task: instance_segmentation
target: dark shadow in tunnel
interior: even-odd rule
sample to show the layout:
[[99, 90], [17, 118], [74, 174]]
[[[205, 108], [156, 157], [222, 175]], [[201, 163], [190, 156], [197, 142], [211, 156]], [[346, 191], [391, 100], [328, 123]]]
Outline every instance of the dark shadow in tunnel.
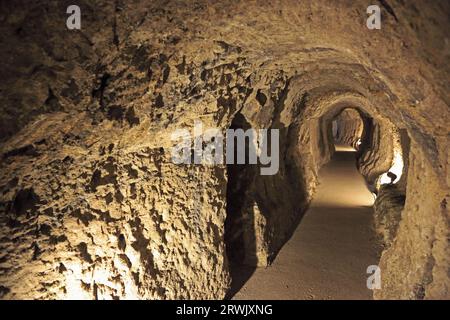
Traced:
[[[237, 144], [235, 140], [234, 149], [234, 164], [227, 164], [227, 170], [228, 180], [226, 196], [227, 200], [224, 238], [225, 242], [226, 252], [231, 280], [231, 287], [226, 295], [225, 299], [231, 299], [242, 287], [252, 275], [256, 269], [256, 265], [250, 265], [248, 262], [256, 259], [256, 239], [254, 227], [254, 217], [247, 201], [251, 183], [255, 176], [257, 165], [249, 164], [249, 142], [246, 138], [245, 145], [245, 164], [236, 164], [237, 154]], [[229, 129], [241, 129], [245, 130], [250, 129], [250, 125], [239, 112], [233, 120]]]
[[230, 288], [225, 297], [225, 300], [231, 300], [235, 294], [239, 292], [240, 290], [251, 277], [257, 268], [251, 266], [236, 264], [238, 265], [230, 265], [230, 275], [232, 280]]

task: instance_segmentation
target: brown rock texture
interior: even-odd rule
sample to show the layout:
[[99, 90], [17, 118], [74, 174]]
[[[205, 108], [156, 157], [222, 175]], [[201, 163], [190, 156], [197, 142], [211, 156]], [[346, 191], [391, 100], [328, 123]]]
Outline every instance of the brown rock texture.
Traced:
[[[395, 227], [389, 227], [388, 245], [381, 256], [382, 288], [374, 293], [376, 299], [450, 299], [449, 194], [449, 74], [450, 43], [448, 38], [450, 5], [447, 1], [381, 1], [382, 30], [369, 30], [366, 26], [367, 1], [203, 1], [116, 0], [77, 1], [82, 13], [82, 30], [68, 30], [65, 24], [68, 1], [20, 0], [0, 3], [0, 156], [0, 297], [4, 299], [128, 299], [201, 299], [224, 298], [230, 286], [229, 261], [225, 240], [232, 248], [238, 220], [243, 219], [241, 258], [250, 265], [267, 266], [293, 232], [315, 191], [318, 171], [334, 153], [332, 122], [338, 114], [358, 112], [363, 125], [357, 166], [374, 193], [378, 193], [376, 221], [395, 221]], [[205, 127], [271, 128], [280, 130], [280, 169], [275, 176], [259, 176], [257, 166], [218, 166], [178, 165], [171, 162], [172, 131], [182, 128], [192, 131], [195, 120], [201, 120]], [[394, 191], [404, 197], [404, 205], [385, 195], [387, 187], [380, 186], [380, 176], [389, 170], [400, 153], [404, 169]]]
[[362, 118], [359, 112], [355, 109], [344, 109], [335, 119], [332, 124], [334, 132], [333, 133], [333, 137], [335, 142], [340, 144], [349, 145], [357, 150], [361, 144], [364, 131], [364, 123]]

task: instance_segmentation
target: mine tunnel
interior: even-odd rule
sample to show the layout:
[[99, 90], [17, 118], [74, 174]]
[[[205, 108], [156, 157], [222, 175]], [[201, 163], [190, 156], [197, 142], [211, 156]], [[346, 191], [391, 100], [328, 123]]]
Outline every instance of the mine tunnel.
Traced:
[[72, 24], [64, 2], [32, 0], [1, 3], [0, 99], [0, 299], [199, 299], [450, 299], [449, 194], [449, 155], [448, 38], [450, 7], [449, 1], [379, 1], [381, 29], [369, 28], [366, 1], [292, 1], [262, 2], [240, 1], [79, 1], [81, 25]]
[[[398, 183], [407, 170], [402, 159], [409, 156], [403, 153], [408, 137], [401, 138], [400, 129], [387, 120], [373, 118], [370, 113], [357, 107], [346, 107], [344, 101], [329, 106], [318, 114], [316, 118], [309, 119], [310, 125], [316, 128], [313, 145], [317, 146], [317, 156], [321, 165], [317, 172], [317, 188], [308, 209], [289, 221], [295, 229], [283, 227], [288, 231], [275, 247], [265, 233], [277, 226], [277, 208], [291, 204], [289, 212], [294, 212], [296, 202], [300, 197], [300, 192], [289, 197], [283, 197], [276, 193], [283, 184], [289, 188], [294, 187], [294, 181], [303, 179], [302, 171], [290, 169], [287, 174], [283, 170], [295, 167], [295, 155], [287, 156], [292, 151], [287, 147], [282, 147], [283, 171], [272, 177], [259, 177], [255, 166], [233, 164], [227, 167], [228, 180], [227, 189], [227, 216], [225, 222], [225, 243], [232, 284], [227, 297], [245, 299], [272, 299], [274, 291], [280, 299], [307, 299], [312, 296], [317, 299], [369, 299], [372, 293], [367, 290], [366, 283], [359, 280], [364, 277], [367, 267], [378, 264], [383, 247], [387, 247], [395, 236], [401, 217], [393, 210], [402, 211], [405, 201], [406, 185]], [[373, 180], [365, 179], [361, 173], [371, 165], [371, 161], [381, 161]], [[230, 127], [248, 130], [251, 126], [239, 112]], [[386, 153], [381, 160], [374, 159], [374, 154], [379, 154], [381, 149]], [[345, 273], [345, 281], [337, 280]], [[320, 272], [311, 272], [314, 265]], [[334, 279], [324, 283], [319, 279]], [[269, 269], [257, 268], [270, 265]], [[300, 147], [294, 144], [294, 150]], [[249, 139], [246, 146], [248, 152]], [[379, 194], [381, 200], [376, 201]]]

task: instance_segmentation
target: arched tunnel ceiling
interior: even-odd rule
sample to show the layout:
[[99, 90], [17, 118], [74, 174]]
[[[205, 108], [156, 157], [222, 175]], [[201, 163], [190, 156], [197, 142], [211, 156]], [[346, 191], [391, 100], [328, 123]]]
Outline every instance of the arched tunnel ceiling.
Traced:
[[[406, 129], [411, 142], [407, 193], [397, 239], [383, 254], [380, 265], [391, 272], [387, 277], [387, 289], [379, 297], [419, 298], [448, 296], [448, 179], [449, 68], [450, 48], [448, 31], [449, 1], [390, 1], [395, 12], [386, 8], [387, 1], [378, 1], [382, 9], [382, 30], [367, 30], [367, 1], [304, 1], [284, 0], [274, 1], [80, 0], [82, 29], [70, 32], [65, 26], [67, 2], [61, 1], [20, 0], [0, 3], [0, 42], [7, 44], [0, 47], [0, 137], [3, 168], [0, 172], [1, 209], [8, 213], [0, 223], [5, 261], [19, 266], [17, 270], [8, 266], [1, 278], [11, 297], [60, 298], [70, 291], [75, 279], [103, 281], [96, 292], [73, 289], [84, 297], [195, 298], [216, 298], [226, 292], [229, 278], [222, 240], [226, 200], [226, 176], [224, 167], [191, 169], [177, 167], [168, 160], [172, 130], [192, 127], [194, 120], [201, 119], [205, 127], [228, 128], [237, 111], [255, 128], [280, 127], [287, 156], [281, 165], [285, 175], [257, 182], [285, 191], [283, 197], [298, 200], [288, 209], [305, 207], [313, 192], [319, 168], [330, 155], [324, 146], [314, 145], [321, 129], [310, 121], [334, 114], [344, 107], [357, 107], [383, 123]], [[274, 218], [277, 232], [292, 225], [288, 210]], [[191, 222], [196, 197], [204, 192], [202, 216]], [[293, 168], [304, 175], [296, 188], [289, 189], [288, 175]], [[96, 256], [105, 274], [94, 274]], [[43, 273], [49, 282], [36, 282], [35, 272]], [[273, 247], [280, 248], [283, 238], [276, 233]], [[374, 163], [367, 172], [381, 172]], [[26, 249], [12, 245], [20, 241]], [[21, 201], [32, 203], [24, 208]]]
[[[418, 126], [445, 126], [444, 119], [429, 119], [424, 112], [432, 105], [437, 114], [446, 110], [448, 101], [447, 85], [448, 49], [441, 26], [446, 24], [445, 2], [439, 1], [432, 5], [419, 2], [399, 7], [397, 15], [406, 19], [398, 21], [388, 14], [383, 18], [383, 32], [369, 32], [365, 25], [365, 2], [357, 3], [318, 1], [307, 3], [295, 1], [280, 1], [275, 3], [222, 1], [214, 4], [202, 2], [156, 1], [118, 2], [117, 6], [109, 1], [81, 2], [83, 9], [83, 32], [71, 34], [62, 28], [55, 28], [53, 17], [61, 14], [57, 4], [42, 5], [40, 1], [22, 2], [23, 12], [14, 7], [14, 15], [8, 15], [8, 7], [4, 12], [3, 37], [9, 37], [20, 27], [15, 46], [8, 48], [5, 53], [16, 53], [22, 68], [8, 68], [8, 59], [2, 60], [5, 73], [11, 84], [24, 72], [31, 72], [32, 78], [44, 77], [45, 71], [32, 70], [33, 62], [42, 64], [42, 69], [51, 64], [75, 69], [92, 79], [99, 67], [112, 74], [122, 72], [131, 49], [137, 47], [150, 56], [165, 55], [169, 66], [176, 65], [186, 56], [185, 61], [203, 70], [235, 60], [240, 61], [238, 69], [250, 74], [257, 70], [263, 73], [283, 71], [286, 75], [299, 74], [312, 90], [316, 86], [314, 78], [321, 82], [337, 80], [335, 89], [339, 90], [351, 80], [350, 88], [358, 90], [356, 83], [369, 90], [372, 96], [386, 95], [399, 112], [412, 115]], [[62, 71], [55, 74], [55, 88], [66, 77]], [[49, 12], [42, 20], [38, 18], [43, 9]], [[64, 48], [59, 45], [60, 39], [65, 39]], [[422, 24], [430, 19], [435, 23]], [[80, 67], [73, 62], [83, 61]], [[49, 38], [49, 45], [41, 46]], [[32, 29], [40, 23], [40, 28]], [[374, 85], [366, 85], [368, 80]]]
[[[213, 4], [204, 2], [154, 1], [116, 2], [100, 1], [79, 3], [83, 8], [83, 30], [71, 33], [55, 25], [64, 14], [61, 4], [43, 4], [39, 1], [18, 2], [11, 15], [7, 6], [3, 12], [2, 37], [13, 44], [3, 49], [2, 69], [4, 74], [2, 105], [6, 112], [2, 118], [3, 136], [10, 136], [37, 115], [51, 111], [75, 112], [92, 109], [92, 99], [89, 95], [104, 73], [110, 74], [105, 94], [112, 93], [108, 103], [118, 104], [119, 114], [121, 105], [133, 106], [141, 122], [151, 127], [157, 114], [149, 109], [156, 104], [159, 90], [164, 106], [171, 106], [165, 111], [166, 125], [176, 124], [179, 118], [188, 119], [190, 113], [210, 113], [219, 96], [218, 92], [212, 92], [202, 83], [201, 75], [207, 76], [210, 70], [222, 68], [240, 86], [257, 88], [277, 77], [283, 81], [295, 76], [300, 79], [299, 85], [309, 96], [346, 91], [362, 94], [394, 122], [407, 122], [413, 135], [432, 148], [431, 136], [439, 143], [445, 139], [447, 117], [433, 117], [432, 114], [448, 114], [448, 42], [441, 26], [447, 22], [448, 3], [439, 1], [431, 5], [419, 2], [406, 6], [398, 6], [397, 19], [385, 11], [382, 32], [370, 31], [364, 25], [366, 2], [320, 1], [306, 3], [294, 1], [280, 1], [275, 3], [222, 1]], [[145, 80], [144, 67], [154, 65], [154, 73], [166, 72], [168, 86], [150, 89]], [[183, 67], [199, 73], [192, 79], [179, 72]], [[187, 106], [180, 92], [196, 92]], [[132, 80], [124, 78], [133, 68], [135, 75]], [[73, 95], [68, 100], [63, 93], [69, 92]], [[22, 109], [30, 111], [17, 116]], [[136, 139], [125, 138], [137, 144]], [[15, 57], [15, 63], [11, 64], [11, 57]], [[162, 130], [158, 123], [155, 130]], [[23, 75], [29, 75], [25, 83]], [[430, 19], [433, 23], [423, 24]], [[52, 106], [51, 101], [59, 101]]]

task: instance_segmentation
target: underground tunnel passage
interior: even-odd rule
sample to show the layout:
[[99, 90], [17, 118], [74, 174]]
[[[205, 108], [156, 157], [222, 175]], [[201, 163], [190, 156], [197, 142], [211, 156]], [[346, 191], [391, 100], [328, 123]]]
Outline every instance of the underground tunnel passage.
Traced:
[[[376, 129], [379, 125], [368, 113], [355, 108], [340, 108], [341, 101], [335, 110], [328, 111], [315, 121], [319, 124], [316, 144], [321, 146], [321, 156], [329, 160], [322, 166], [318, 175], [319, 185], [309, 207], [297, 228], [287, 240], [269, 267], [257, 269], [258, 265], [253, 257], [256, 243], [260, 241], [255, 233], [255, 227], [258, 223], [254, 210], [247, 211], [241, 206], [249, 196], [244, 194], [250, 189], [249, 177], [256, 177], [255, 172], [249, 175], [248, 168], [236, 166], [229, 168], [228, 188], [237, 192], [240, 198], [229, 194], [229, 199], [237, 199], [240, 205], [234, 205], [228, 201], [227, 220], [231, 219], [239, 225], [232, 232], [236, 237], [235, 241], [227, 244], [227, 227], [225, 231], [225, 238], [231, 269], [232, 285], [228, 296], [238, 299], [322, 299], [371, 299], [371, 293], [360, 279], [365, 277], [367, 267], [376, 265], [380, 258], [382, 247], [388, 244], [389, 238], [382, 238], [379, 234], [395, 234], [400, 218], [380, 209], [375, 217], [373, 211], [374, 199], [380, 191], [389, 195], [386, 201], [391, 205], [398, 205], [396, 209], [401, 211], [404, 201], [404, 190], [396, 185], [403, 173], [403, 166], [397, 169], [395, 156], [400, 152], [402, 160], [401, 147], [398, 138], [399, 129], [387, 122], [382, 126], [390, 133], [381, 137]], [[395, 145], [385, 157], [393, 163], [392, 167], [371, 184], [358, 172], [357, 165], [364, 166], [362, 159], [365, 154], [384, 145]], [[249, 128], [241, 124], [245, 121], [239, 113], [240, 128]], [[386, 182], [385, 177], [396, 177]], [[252, 255], [252, 260], [245, 255]], [[235, 174], [238, 169], [241, 175]], [[238, 212], [240, 216], [232, 216]]]
[[[379, 1], [381, 29], [369, 28], [366, 1], [278, 1], [274, 3], [241, 1], [79, 1], [81, 29], [69, 28], [67, 7], [60, 1], [21, 0], [1, 5], [0, 100], [0, 299], [165, 299], [450, 299], [450, 283], [448, 137], [449, 137], [449, 1]], [[256, 138], [235, 139], [231, 149], [228, 131], [254, 133]], [[244, 163], [238, 163], [239, 150], [245, 150]]]

